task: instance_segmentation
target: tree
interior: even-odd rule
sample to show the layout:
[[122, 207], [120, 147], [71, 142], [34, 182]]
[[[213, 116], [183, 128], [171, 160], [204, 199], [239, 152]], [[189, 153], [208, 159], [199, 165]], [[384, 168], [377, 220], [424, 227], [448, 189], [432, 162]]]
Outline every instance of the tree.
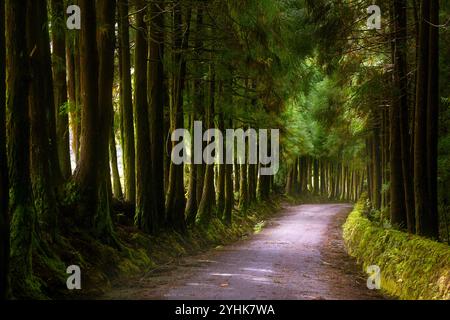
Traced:
[[429, 33], [429, 39], [428, 88], [427, 103], [428, 107], [426, 113], [427, 129], [426, 144], [428, 149], [426, 154], [427, 156], [427, 167], [429, 200], [428, 213], [426, 217], [422, 218], [422, 226], [419, 226], [420, 229], [419, 234], [433, 238], [439, 239], [438, 193], [437, 183], [438, 179], [438, 132], [440, 96], [439, 91], [439, 1], [431, 1], [430, 6]]
[[434, 1], [421, 1], [418, 54], [416, 97], [414, 143], [414, 181], [416, 224], [416, 230], [417, 234], [430, 237], [438, 237], [437, 198], [436, 194], [437, 190], [436, 149], [437, 139], [438, 93], [437, 89], [438, 81], [438, 60], [436, 55], [438, 52], [438, 29], [429, 25], [438, 25], [438, 4]]
[[149, 27], [149, 52], [148, 75], [149, 104], [150, 112], [150, 122], [152, 154], [152, 172], [153, 184], [155, 195], [155, 208], [158, 218], [159, 225], [163, 225], [166, 217], [165, 212], [164, 171], [164, 130], [163, 126], [164, 120], [164, 1], [150, 3], [149, 13], [151, 21]]
[[393, 7], [394, 25], [393, 57], [394, 63], [394, 90], [393, 94], [394, 98], [391, 108], [391, 120], [390, 118], [391, 129], [390, 144], [391, 150], [391, 222], [407, 227], [409, 232], [414, 233], [415, 229], [413, 197], [413, 186], [411, 178], [412, 174], [410, 167], [410, 147], [408, 105], [407, 58], [407, 22], [406, 1], [394, 1]]
[[131, 77], [130, 69], [131, 69], [130, 43], [129, 38], [129, 18], [128, 1], [118, 1], [119, 50], [120, 76], [120, 95], [121, 131], [124, 169], [124, 182], [125, 200], [133, 204], [136, 202], [136, 168], [135, 145], [135, 134], [133, 108], [132, 94]]
[[29, 153], [30, 141], [30, 124], [28, 116], [28, 89], [29, 81], [28, 72], [29, 68], [26, 42], [26, 10], [29, 0], [7, 0], [6, 5], [6, 38], [7, 56], [6, 63], [8, 67], [7, 82], [7, 111], [10, 119], [7, 126], [8, 146], [8, 163], [11, 200], [10, 198], [11, 231], [11, 260], [10, 267], [11, 287], [14, 288], [13, 295], [16, 296], [26, 294], [31, 285], [32, 261], [31, 253], [34, 224], [36, 219], [32, 204], [31, 194], [30, 161]]
[[[209, 223], [213, 215], [213, 212], [215, 208], [215, 200], [214, 177], [214, 164], [207, 164], [205, 168], [205, 173], [203, 181], [203, 188], [202, 193], [201, 200], [198, 207], [197, 219], [196, 220], [197, 224], [205, 226]], [[213, 114], [215, 107], [216, 100], [215, 99], [216, 88], [215, 77], [215, 68], [212, 62], [211, 62], [209, 71], [210, 81], [208, 105], [205, 114], [205, 126], [208, 128], [214, 128]], [[209, 136], [207, 142], [211, 143], [213, 141], [213, 137]]]
[[[201, 61], [203, 52], [202, 48], [203, 12], [203, 8], [200, 1], [196, 11], [196, 27], [194, 35], [194, 43], [195, 47], [194, 54], [195, 60], [193, 67], [195, 71], [192, 86], [192, 93], [193, 97], [192, 99], [193, 107], [190, 124], [191, 130], [194, 130], [194, 122], [201, 119], [203, 115], [202, 103], [203, 97], [202, 71], [202, 65]], [[198, 207], [200, 203], [202, 194], [202, 183], [200, 183], [203, 179], [203, 164], [196, 164], [194, 163], [190, 165], [190, 171], [188, 189], [188, 196], [185, 213], [186, 219], [188, 224], [192, 224], [195, 223]], [[194, 153], [194, 143], [190, 152]]]
[[[110, 213], [110, 200], [105, 174], [109, 179], [109, 170], [103, 166], [108, 166], [108, 156], [109, 126], [111, 122], [108, 113], [110, 112], [108, 104], [111, 97], [108, 76], [110, 72], [108, 58], [111, 46], [109, 35], [113, 26], [109, 21], [112, 8], [103, 1], [98, 1], [99, 24], [102, 28], [98, 39], [101, 60], [99, 64], [99, 50], [97, 46], [97, 29], [96, 4], [88, 0], [80, 0], [79, 4], [84, 16], [81, 20], [80, 41], [80, 71], [82, 104], [81, 121], [81, 138], [80, 157], [74, 177], [78, 187], [79, 199], [78, 212], [82, 227], [91, 232], [97, 237], [108, 243], [113, 243], [112, 224]], [[107, 120], [100, 126], [100, 116], [105, 116]]]
[[[183, 93], [184, 95], [186, 72], [186, 58], [183, 52], [187, 49], [189, 41], [191, 13], [191, 9], [188, 8], [184, 25], [183, 22], [181, 2], [178, 0], [173, 3], [173, 19], [172, 23], [173, 31], [173, 66], [174, 70], [172, 78], [172, 90], [171, 131], [184, 127]], [[184, 215], [186, 203], [184, 185], [184, 168], [183, 164], [174, 164], [172, 161], [170, 164], [168, 186], [165, 205], [169, 225], [176, 230], [181, 232], [185, 231], [186, 227]], [[173, 142], [173, 147], [177, 142]]]
[[95, 233], [109, 242], [113, 241], [113, 228], [111, 218], [111, 200], [112, 196], [110, 187], [111, 183], [109, 148], [112, 139], [111, 134], [113, 119], [113, 105], [112, 96], [113, 92], [114, 70], [115, 30], [115, 19], [116, 5], [115, 0], [98, 0], [96, 4], [98, 24], [97, 27], [97, 40], [99, 61], [98, 70], [98, 111], [97, 119], [103, 119], [98, 125], [100, 130], [98, 140], [99, 144], [97, 147], [98, 166], [97, 170], [98, 196], [99, 197], [96, 210], [95, 223]]
[[62, 176], [66, 180], [70, 177], [72, 173], [70, 155], [69, 126], [67, 98], [66, 63], [65, 11], [64, 0], [51, 0], [51, 6], [52, 18], [51, 22], [52, 28], [53, 66], [54, 93], [56, 120], [56, 132], [58, 155]]
[[30, 1], [27, 11], [27, 46], [30, 53], [29, 57], [30, 75], [32, 79], [30, 87], [28, 100], [31, 126], [31, 173], [34, 204], [39, 222], [42, 226], [41, 230], [49, 233], [51, 239], [55, 240], [57, 229], [57, 183], [61, 174], [59, 165], [59, 161], [52, 161], [54, 158], [52, 153], [57, 151], [52, 147], [56, 133], [51, 131], [55, 129], [53, 81], [52, 76], [49, 33], [47, 28], [41, 26], [48, 26], [46, 0]]
[[137, 12], [136, 16], [135, 65], [135, 111], [136, 133], [136, 209], [135, 220], [138, 227], [146, 233], [156, 233], [158, 219], [155, 205], [152, 176], [152, 166], [147, 162], [152, 159], [151, 152], [151, 146], [149, 122], [149, 108], [147, 100], [147, 64], [148, 46], [146, 38], [146, 33], [147, 27], [144, 20], [146, 12], [145, 10], [145, 3], [141, 0], [137, 0], [135, 5]]
[[9, 199], [9, 185], [7, 161], [6, 150], [6, 112], [5, 108], [6, 102], [6, 92], [5, 88], [6, 80], [6, 72], [5, 68], [6, 64], [5, 29], [5, 2], [0, 0], [0, 300], [3, 300], [7, 297], [9, 289], [9, 266], [10, 244], [10, 231], [8, 205]]

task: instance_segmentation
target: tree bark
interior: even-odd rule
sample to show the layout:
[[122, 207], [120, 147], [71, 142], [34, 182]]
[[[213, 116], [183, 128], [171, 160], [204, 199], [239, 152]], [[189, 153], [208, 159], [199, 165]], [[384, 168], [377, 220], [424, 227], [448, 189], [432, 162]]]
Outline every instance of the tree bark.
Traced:
[[[181, 5], [180, 1], [178, 0], [174, 4], [173, 20], [174, 44], [173, 65], [175, 66], [175, 70], [172, 81], [172, 108], [171, 113], [172, 117], [171, 125], [172, 131], [183, 128], [184, 124], [183, 96], [185, 87], [186, 69], [186, 59], [184, 51], [187, 49], [189, 40], [191, 13], [190, 7], [186, 16], [186, 24], [183, 24]], [[168, 188], [165, 206], [169, 225], [178, 231], [183, 232], [187, 229], [184, 216], [186, 202], [184, 186], [184, 164], [177, 165], [171, 162], [169, 175]], [[173, 142], [172, 147], [176, 146], [176, 142]]]
[[[394, 42], [393, 47], [394, 51], [393, 55], [394, 65], [394, 100], [391, 106], [394, 119], [400, 123], [394, 126], [396, 131], [394, 132], [395, 140], [391, 138], [391, 148], [399, 149], [395, 153], [400, 152], [402, 176], [403, 180], [401, 185], [396, 185], [402, 189], [396, 192], [404, 192], [404, 210], [406, 210], [406, 221], [407, 228], [410, 233], [414, 233], [415, 229], [413, 183], [411, 178], [410, 157], [409, 115], [408, 104], [407, 58], [407, 9], [405, 0], [394, 1]], [[398, 165], [394, 165], [394, 169], [399, 170]], [[398, 155], [396, 155], [396, 161], [398, 161]]]
[[53, 59], [53, 71], [56, 124], [56, 140], [59, 162], [63, 179], [66, 180], [70, 177], [72, 173], [70, 155], [69, 123], [67, 103], [66, 60], [66, 41], [65, 32], [66, 28], [65, 23], [65, 8], [63, 0], [51, 0], [52, 22], [52, 37]]
[[148, 46], [146, 38], [146, 32], [147, 28], [144, 20], [146, 12], [145, 9], [145, 2], [142, 0], [136, 0], [136, 28], [135, 53], [135, 100], [136, 144], [136, 215], [135, 220], [138, 227], [143, 231], [147, 233], [152, 234], [156, 232], [158, 225], [158, 219], [155, 204], [152, 179], [152, 167], [148, 162], [151, 158], [151, 143], [149, 123], [149, 114], [147, 98], [147, 64]]
[[121, 132], [124, 173], [124, 184], [125, 200], [134, 206], [136, 199], [136, 165], [135, 142], [135, 133], [132, 96], [131, 75], [131, 61], [129, 31], [129, 21], [128, 14], [129, 12], [128, 1], [119, 0], [118, 3], [118, 11], [119, 17], [118, 21], [119, 31], [119, 52], [120, 74], [120, 94], [121, 120], [122, 128]]
[[31, 172], [33, 196], [38, 220], [42, 227], [41, 232], [48, 233], [52, 241], [56, 240], [57, 224], [57, 210], [56, 181], [54, 177], [59, 176], [59, 162], [54, 166], [52, 151], [52, 137], [56, 135], [50, 131], [55, 127], [50, 123], [55, 120], [54, 115], [54, 99], [49, 35], [47, 26], [47, 6], [45, 0], [30, 1], [27, 10], [27, 44], [29, 55], [30, 75], [32, 79], [30, 87], [28, 100], [31, 129]]
[[32, 207], [31, 192], [30, 163], [29, 151], [30, 145], [30, 126], [28, 114], [28, 97], [29, 77], [28, 54], [26, 44], [26, 10], [29, 0], [6, 0], [6, 24], [7, 70], [7, 109], [9, 120], [7, 125], [8, 147], [8, 159], [10, 190], [10, 213], [12, 218], [11, 225], [11, 244], [10, 269], [12, 293], [16, 297], [27, 292], [29, 288], [29, 281], [32, 271], [32, 246], [33, 228], [35, 224], [35, 214]]
[[163, 126], [164, 120], [164, 1], [153, 1], [150, 5], [150, 9], [149, 13], [151, 19], [149, 31], [149, 45], [148, 82], [149, 98], [152, 157], [152, 171], [153, 185], [155, 197], [155, 208], [158, 218], [158, 224], [162, 226], [165, 221], [165, 201], [164, 178], [164, 130]]
[[[417, 76], [415, 117], [414, 144], [414, 186], [415, 202], [416, 224], [416, 233], [424, 236], [427, 232], [427, 219], [430, 215], [429, 205], [430, 207], [429, 182], [427, 156], [427, 123], [429, 78], [430, 58], [429, 44], [430, 36], [430, 1], [425, 0], [421, 0], [419, 34]], [[430, 57], [434, 59], [438, 57]]]
[[[214, 182], [214, 164], [206, 164], [205, 169], [205, 173], [203, 185], [202, 197], [199, 205], [196, 222], [200, 225], [204, 226], [208, 224], [212, 216], [215, 205]], [[210, 67], [210, 95], [208, 107], [206, 111], [205, 118], [205, 125], [207, 128], [211, 128], [214, 126], [213, 115], [215, 107], [215, 69], [212, 64]]]
[[426, 117], [427, 137], [426, 135], [427, 156], [428, 196], [429, 194], [428, 213], [422, 220], [422, 224], [419, 234], [435, 239], [439, 239], [438, 193], [437, 187], [438, 171], [438, 134], [439, 112], [440, 97], [439, 92], [439, 1], [430, 1], [429, 53], [428, 74], [428, 92], [427, 103], [428, 105]]
[[118, 166], [117, 152], [115, 135], [114, 128], [114, 124], [112, 124], [111, 127], [110, 133], [109, 149], [111, 161], [110, 162], [113, 181], [113, 194], [116, 199], [123, 200], [123, 195]]
[[5, 86], [6, 82], [6, 58], [5, 35], [5, 4], [4, 0], [0, 0], [0, 300], [4, 300], [7, 298], [9, 290], [9, 267], [10, 245], [10, 223], [8, 207], [9, 197], [9, 184], [6, 149], [6, 90]]

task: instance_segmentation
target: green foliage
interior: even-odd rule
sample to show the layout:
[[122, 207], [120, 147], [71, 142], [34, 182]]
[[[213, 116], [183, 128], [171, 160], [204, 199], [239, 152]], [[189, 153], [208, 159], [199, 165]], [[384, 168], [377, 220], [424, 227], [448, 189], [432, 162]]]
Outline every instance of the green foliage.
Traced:
[[403, 232], [376, 226], [366, 218], [364, 213], [367, 209], [366, 202], [364, 198], [359, 201], [343, 227], [343, 234], [348, 253], [357, 258], [358, 262], [362, 263], [365, 268], [371, 265], [378, 265], [381, 269], [381, 286], [386, 292], [402, 299], [437, 299], [450, 300], [450, 247], [444, 244], [413, 235], [407, 234]]

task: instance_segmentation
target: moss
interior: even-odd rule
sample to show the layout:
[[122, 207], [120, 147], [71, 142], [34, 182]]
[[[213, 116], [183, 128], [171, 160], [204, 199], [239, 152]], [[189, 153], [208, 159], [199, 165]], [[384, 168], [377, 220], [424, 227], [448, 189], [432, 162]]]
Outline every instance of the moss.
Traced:
[[381, 286], [386, 292], [402, 299], [450, 299], [450, 249], [448, 245], [399, 231], [380, 227], [374, 224], [365, 216], [366, 209], [366, 202], [364, 198], [359, 201], [343, 226], [343, 233], [345, 244], [350, 255], [355, 257], [365, 268], [370, 265], [378, 265], [381, 270]]
[[[69, 186], [65, 189], [72, 196], [66, 198], [67, 207], [63, 207], [63, 212], [67, 212], [61, 221], [61, 234], [55, 242], [50, 242], [38, 235], [32, 233], [33, 239], [23, 236], [28, 233], [14, 234], [12, 239], [17, 243], [16, 248], [21, 248], [21, 252], [12, 252], [24, 262], [16, 271], [27, 275], [16, 279], [16, 298], [48, 299], [52, 298], [65, 299], [94, 298], [100, 296], [115, 282], [119, 282], [135, 277], [140, 277], [150, 271], [177, 260], [181, 257], [214, 248], [218, 250], [225, 245], [243, 238], [252, 233], [260, 231], [264, 225], [264, 221], [279, 211], [281, 202], [287, 200], [279, 196], [263, 203], [257, 203], [247, 209], [246, 214], [238, 211], [234, 212], [232, 225], [228, 225], [216, 217], [212, 217], [208, 226], [191, 228], [184, 235], [173, 231], [165, 231], [154, 237], [143, 233], [135, 227], [117, 224], [115, 228], [115, 235], [121, 246], [109, 244], [76, 227], [69, 213], [74, 209], [72, 201], [76, 200], [77, 195]], [[79, 265], [82, 273], [82, 290], [69, 291], [66, 287], [66, 268], [70, 265]], [[17, 214], [16, 220], [25, 219], [25, 214]], [[26, 252], [22, 251], [27, 247], [31, 249]], [[23, 225], [24, 221], [14, 221]]]

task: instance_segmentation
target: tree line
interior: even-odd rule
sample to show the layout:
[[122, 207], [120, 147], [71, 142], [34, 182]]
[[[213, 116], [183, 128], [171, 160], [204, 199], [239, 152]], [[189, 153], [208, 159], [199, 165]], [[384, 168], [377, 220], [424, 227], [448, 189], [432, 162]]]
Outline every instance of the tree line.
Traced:
[[[450, 8], [438, 1], [416, 0], [379, 0], [383, 16], [382, 30], [366, 30], [364, 16], [371, 1], [284, 1], [262, 0], [229, 1], [215, 0], [39, 0], [0, 0], [0, 297], [22, 297], [37, 285], [35, 263], [37, 257], [51, 258], [56, 254], [54, 250], [83, 235], [119, 250], [124, 248], [116, 229], [119, 224], [125, 224], [147, 235], [157, 235], [167, 231], [185, 234], [194, 228], [208, 228], [214, 218], [229, 226], [235, 214], [243, 214], [259, 201], [269, 200], [274, 193], [285, 193], [290, 196], [311, 194], [342, 201], [355, 201], [367, 192], [374, 216], [382, 223], [423, 236], [443, 239], [449, 201], [450, 165], [447, 161], [448, 91], [439, 79], [449, 80], [445, 72], [450, 67], [438, 50], [449, 51], [450, 43], [442, 34], [441, 19], [449, 17]], [[201, 121], [204, 129], [280, 129], [281, 166], [277, 176], [260, 175], [261, 164], [174, 164], [170, 155], [177, 142], [171, 142], [171, 133], [178, 128], [193, 130], [195, 121]], [[81, 10], [81, 30], [69, 30], [66, 25], [68, 5], [78, 5]]]

